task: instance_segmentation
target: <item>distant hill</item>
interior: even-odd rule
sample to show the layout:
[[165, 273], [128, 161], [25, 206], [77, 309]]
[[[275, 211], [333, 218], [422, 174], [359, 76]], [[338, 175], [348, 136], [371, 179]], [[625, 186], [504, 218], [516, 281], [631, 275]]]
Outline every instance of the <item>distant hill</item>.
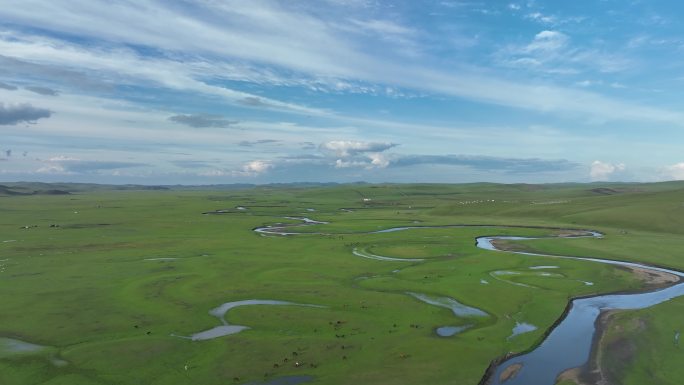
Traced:
[[23, 186], [19, 185], [15, 186], [0, 185], [0, 196], [15, 196], [38, 195], [67, 195], [72, 194], [68, 191], [59, 189], [52, 188], [42, 189], [32, 189], [27, 186]]
[[24, 195], [29, 195], [23, 192], [14, 190], [8, 186], [2, 185], [0, 185], [0, 196], [5, 196]]
[[[0, 196], [25, 195], [61, 195], [97, 191], [158, 191], [181, 190], [211, 191], [224, 190], [233, 190], [257, 188], [301, 188], [335, 186], [339, 184], [333, 183], [298, 182], [292, 183], [277, 183], [261, 185], [251, 184], [227, 184], [205, 185], [138, 185], [132, 184], [120, 185], [116, 185], [85, 183], [55, 183], [33, 182], [8, 182], [0, 185]], [[364, 184], [366, 183], [360, 182], [355, 184]]]
[[0, 196], [25, 195], [65, 195], [77, 193], [96, 191], [129, 190], [170, 190], [170, 187], [162, 186], [130, 185], [113, 185], [99, 184], [77, 183], [54, 183], [32, 182], [13, 182], [0, 185]]
[[355, 196], [360, 195], [374, 197], [399, 189], [404, 196], [471, 194], [499, 194], [504, 193], [514, 196], [529, 198], [549, 198], [553, 196], [576, 197], [659, 192], [684, 189], [684, 181], [673, 181], [653, 183], [633, 183], [611, 182], [532, 184], [521, 183], [503, 184], [485, 182], [479, 183], [448, 184], [426, 183], [383, 183], [373, 184], [362, 181], [350, 183], [332, 183], [304, 182], [257, 184], [172, 185], [138, 185], [134, 184], [118, 185], [84, 183], [7, 182], [0, 184], [0, 196], [43, 195], [63, 195], [99, 191], [211, 191], [257, 189], [329, 189], [336, 186], [335, 194], [350, 188]]

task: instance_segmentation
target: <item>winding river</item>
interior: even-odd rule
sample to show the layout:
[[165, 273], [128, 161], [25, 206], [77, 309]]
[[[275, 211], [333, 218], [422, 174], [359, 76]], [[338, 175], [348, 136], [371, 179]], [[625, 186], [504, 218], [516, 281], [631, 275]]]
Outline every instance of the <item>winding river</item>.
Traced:
[[[591, 353], [596, 321], [602, 311], [640, 309], [647, 308], [680, 296], [684, 294], [684, 284], [681, 280], [684, 274], [678, 271], [635, 263], [593, 258], [548, 255], [535, 253], [514, 252], [518, 254], [580, 260], [642, 269], [646, 271], [673, 274], [681, 279], [676, 283], [663, 289], [639, 293], [599, 295], [572, 300], [564, 316], [548, 334], [541, 344], [527, 353], [509, 358], [492, 367], [483, 383], [494, 385], [502, 384], [511, 385], [554, 385], [559, 374], [566, 370], [582, 366], [588, 362]], [[476, 246], [488, 250], [501, 251], [495, 245], [495, 240], [524, 240], [536, 238], [516, 237], [479, 237]], [[602, 237], [600, 233], [590, 231], [590, 237]]]
[[[666, 273], [678, 277], [678, 281], [667, 287], [661, 289], [635, 293], [597, 295], [572, 300], [564, 314], [538, 346], [526, 353], [495, 361], [482, 379], [481, 384], [496, 385], [554, 385], [559, 374], [569, 369], [580, 367], [587, 364], [591, 353], [596, 321], [601, 313], [608, 310], [623, 310], [647, 308], [684, 295], [684, 273], [674, 270], [630, 262], [603, 259], [509, 251], [497, 248], [496, 241], [540, 239], [531, 237], [485, 236], [476, 238], [476, 247], [488, 250], [534, 256], [577, 260], [621, 266], [648, 272]], [[285, 225], [253, 229], [259, 234], [292, 235], [301, 233], [287, 231], [287, 228], [324, 224], [307, 218], [288, 218], [302, 220], [303, 224]], [[412, 229], [474, 227], [491, 228], [525, 227], [523, 226], [448, 225], [446, 226], [419, 226], [397, 227], [371, 232], [372, 233], [386, 233]], [[600, 238], [603, 234], [593, 231], [585, 231], [585, 235], [571, 235], [558, 237], [572, 238], [589, 237]]]

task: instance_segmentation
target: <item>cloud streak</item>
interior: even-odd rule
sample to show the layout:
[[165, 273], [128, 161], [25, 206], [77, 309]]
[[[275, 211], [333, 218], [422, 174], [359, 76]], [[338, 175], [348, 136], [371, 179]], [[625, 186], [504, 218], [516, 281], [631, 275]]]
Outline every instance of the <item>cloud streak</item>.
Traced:
[[3, 89], [13, 91], [18, 89], [19, 88], [13, 85], [2, 82], [0, 82], [0, 89]]
[[58, 96], [59, 92], [56, 90], [47, 87], [37, 86], [28, 86], [30, 87], [25, 87], [25, 89], [31, 92], [42, 95], [49, 96]]
[[83, 160], [75, 158], [61, 156], [51, 158], [45, 161], [45, 165], [36, 171], [40, 173], [55, 174], [90, 173], [115, 170], [138, 167], [148, 166], [148, 164], [135, 162], [115, 161]]
[[573, 170], [579, 166], [577, 163], [566, 160], [549, 160], [534, 158], [510, 158], [487, 156], [459, 155], [405, 155], [399, 157], [391, 162], [391, 166], [396, 167], [400, 167], [427, 164], [461, 166], [481, 171], [491, 171], [517, 173], [554, 172]]
[[196, 115], [190, 114], [188, 115], [175, 115], [168, 118], [170, 121], [192, 127], [197, 128], [226, 128], [238, 124], [238, 121], [230, 120], [220, 116], [212, 115]]
[[[261, 63], [275, 70], [275, 78], [292, 78], [307, 82], [321, 81], [335, 83], [342, 79], [402, 87], [481, 102], [540, 112], [570, 113], [602, 120], [634, 120], [683, 124], [684, 115], [676, 111], [645, 106], [586, 91], [579, 91], [546, 83], [517, 82], [471, 70], [446, 70], [420, 62], [393, 64], [394, 50], [372, 51], [360, 40], [353, 39], [333, 22], [303, 7], [289, 7], [284, 4], [266, 1], [251, 3], [248, 7], [239, 2], [204, 2], [172, 6], [167, 3], [151, 0], [140, 3], [117, 3], [116, 8], [102, 0], [78, 1], [78, 13], [71, 12], [72, 7], [60, 7], [57, 2], [42, 0], [23, 1], [11, 0], [0, 12], [0, 16], [14, 23], [40, 27], [58, 32], [76, 34], [118, 46], [140, 45], [168, 51], [166, 56], [142, 59], [128, 48], [84, 48], [56, 40], [35, 44], [35, 37], [6, 33], [0, 44], [0, 51], [22, 60], [45, 62], [98, 72], [111, 72], [153, 81], [166, 87], [222, 96], [235, 103], [253, 107], [285, 110], [301, 114], [330, 115], [328, 111], [262, 97], [209, 84], [200, 79], [208, 73], [220, 77], [232, 63]], [[411, 28], [384, 20], [370, 19], [366, 20], [351, 19], [342, 22], [372, 30], [399, 35], [410, 35]], [[600, 52], [584, 51], [572, 55], [572, 61], [605, 63], [605, 71], [616, 70], [614, 57], [603, 60]], [[251, 80], [270, 82], [271, 78], [262, 71], [249, 71], [258, 78]], [[220, 59], [211, 64], [198, 58], [209, 55]], [[542, 33], [546, 45], [551, 44], [548, 34]], [[111, 10], [105, 14], [102, 9]]]

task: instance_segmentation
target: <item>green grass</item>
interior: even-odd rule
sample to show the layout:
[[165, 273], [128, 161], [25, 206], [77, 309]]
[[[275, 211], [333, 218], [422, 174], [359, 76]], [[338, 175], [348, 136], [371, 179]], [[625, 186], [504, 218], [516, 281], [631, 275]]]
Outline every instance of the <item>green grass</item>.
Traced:
[[[53, 188], [77, 190], [71, 195], [13, 195], [0, 198], [0, 336], [51, 347], [47, 353], [0, 355], [0, 384], [235, 384], [287, 375], [312, 375], [318, 384], [476, 384], [491, 360], [506, 352], [527, 350], [539, 341], [573, 296], [638, 289], [642, 284], [626, 271], [594, 263], [517, 255], [476, 249], [474, 238], [483, 235], [551, 235], [553, 230], [491, 227], [475, 228], [420, 229], [380, 234], [363, 233], [396, 226], [476, 224], [593, 228], [606, 233], [605, 239], [548, 239], [525, 242], [525, 246], [549, 253], [634, 260], [683, 269], [684, 196], [681, 184], [623, 185], [344, 185], [333, 187], [284, 188], [264, 187], [241, 190], [206, 190], [116, 191], [102, 187], [60, 185]], [[638, 312], [647, 316], [656, 346], [643, 341], [634, 369], [661, 361], [663, 383], [677, 383], [676, 352], [661, 352], [660, 345], [676, 326], [677, 300]], [[322, 305], [326, 307], [258, 306], [236, 308], [226, 315], [230, 323], [250, 326], [248, 331], [212, 340], [195, 342], [170, 336], [191, 334], [220, 324], [208, 311], [222, 303], [246, 299], [273, 299]], [[263, 237], [251, 230], [264, 224], [298, 223], [283, 216], [307, 216], [330, 224], [295, 228], [302, 232], [324, 232], [337, 234]], [[452, 298], [491, 314], [481, 319], [458, 318], [450, 310], [423, 303], [405, 294], [410, 291]], [[379, 255], [403, 258], [427, 258], [423, 263], [368, 260], [351, 254], [355, 246]], [[433, 331], [438, 326], [473, 324], [474, 328], [450, 338], [438, 338]], [[516, 321], [538, 325], [538, 330], [507, 340]], [[541, 277], [528, 267], [555, 264], [557, 277]], [[639, 383], [645, 372], [633, 369], [622, 373], [625, 383]], [[490, 273], [501, 270], [521, 272], [518, 276], [496, 281]], [[590, 190], [599, 187], [613, 188], [615, 195], [603, 195]], [[51, 186], [24, 187], [8, 184], [14, 190], [28, 191]], [[228, 208], [227, 214], [205, 215], [200, 213]], [[67, 366], [54, 365], [54, 359], [69, 361]], [[177, 258], [169, 261], [145, 261], [149, 258]]]
[[[675, 338], [676, 333], [684, 331], [684, 325], [681, 315], [684, 310], [684, 301], [681, 297], [671, 301], [660, 304], [648, 309], [633, 311], [627, 311], [615, 314], [605, 336], [601, 341], [599, 352], [607, 376], [616, 383], [631, 385], [647, 383], [657, 385], [679, 384], [684, 373], [681, 363], [684, 358], [684, 351], [679, 340]], [[618, 348], [622, 351], [617, 353]]]

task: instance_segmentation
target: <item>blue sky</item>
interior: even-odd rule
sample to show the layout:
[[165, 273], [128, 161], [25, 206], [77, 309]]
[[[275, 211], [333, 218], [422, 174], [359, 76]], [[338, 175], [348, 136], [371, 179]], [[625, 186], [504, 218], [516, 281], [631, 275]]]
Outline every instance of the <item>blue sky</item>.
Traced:
[[684, 85], [684, 4], [678, 1], [487, 1], [465, 0], [421, 1], [332, 0], [310, 1], [4, 0], [0, 18], [0, 181], [20, 180], [163, 184], [256, 183], [305, 181], [338, 182], [532, 182], [653, 181], [684, 179], [684, 109], [680, 91]]

